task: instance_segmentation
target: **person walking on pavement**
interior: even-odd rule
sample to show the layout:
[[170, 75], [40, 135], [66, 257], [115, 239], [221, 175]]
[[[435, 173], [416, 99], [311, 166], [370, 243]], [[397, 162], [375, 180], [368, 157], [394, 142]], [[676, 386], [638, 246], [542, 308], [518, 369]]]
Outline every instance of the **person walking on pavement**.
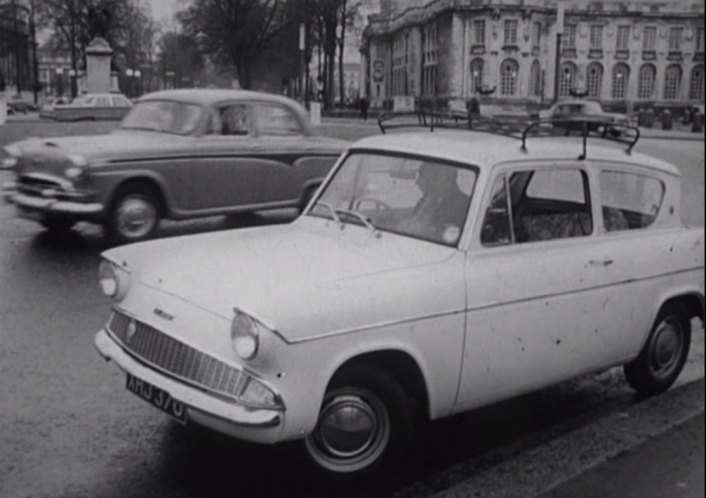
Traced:
[[361, 97], [359, 102], [360, 112], [360, 116], [363, 120], [367, 120], [369, 103], [367, 98], [368, 97], [365, 96]]

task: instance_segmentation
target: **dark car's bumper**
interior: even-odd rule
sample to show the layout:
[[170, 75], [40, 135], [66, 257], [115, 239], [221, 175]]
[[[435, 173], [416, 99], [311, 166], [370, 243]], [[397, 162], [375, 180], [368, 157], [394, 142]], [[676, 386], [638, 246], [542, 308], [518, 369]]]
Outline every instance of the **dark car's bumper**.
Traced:
[[28, 195], [17, 191], [16, 182], [9, 182], [2, 185], [0, 192], [4, 201], [10, 204], [14, 204], [18, 209], [18, 216], [26, 218], [38, 220], [47, 217], [67, 217], [79, 219], [97, 219], [102, 213], [104, 208], [103, 204], [96, 202], [84, 202], [86, 198], [77, 196], [75, 200], [65, 198], [61, 199], [49, 196], [43, 197]]

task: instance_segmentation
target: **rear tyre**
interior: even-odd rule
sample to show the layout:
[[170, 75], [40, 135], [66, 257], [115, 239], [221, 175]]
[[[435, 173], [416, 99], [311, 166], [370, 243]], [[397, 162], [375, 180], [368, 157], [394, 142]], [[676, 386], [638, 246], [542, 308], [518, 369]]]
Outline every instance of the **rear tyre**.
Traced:
[[119, 190], [113, 203], [107, 222], [106, 228], [112, 241], [120, 244], [137, 242], [149, 238], [158, 226], [161, 215], [161, 206], [159, 194], [148, 184], [132, 184], [124, 187]]
[[665, 305], [659, 312], [646, 343], [637, 358], [624, 366], [624, 372], [627, 380], [631, 387], [641, 394], [646, 395], [654, 395], [664, 392], [675, 382], [683, 367], [689, 352], [691, 333], [691, 325], [689, 317], [684, 306], [678, 303], [674, 303]]
[[405, 447], [413, 427], [413, 416], [410, 401], [400, 383], [386, 371], [371, 365], [358, 365], [345, 368], [333, 378], [327, 389], [315, 429], [303, 442], [305, 451], [310, 461], [317, 470], [329, 475], [356, 477], [367, 474], [387, 463]]

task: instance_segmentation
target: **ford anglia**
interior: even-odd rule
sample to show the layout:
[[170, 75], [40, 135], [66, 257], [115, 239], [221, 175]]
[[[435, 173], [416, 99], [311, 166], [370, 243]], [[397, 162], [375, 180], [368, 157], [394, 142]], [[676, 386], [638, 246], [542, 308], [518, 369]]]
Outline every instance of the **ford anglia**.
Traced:
[[4, 160], [5, 166], [14, 168], [16, 179], [3, 186], [3, 198], [16, 206], [17, 215], [40, 223], [49, 230], [66, 231], [80, 220], [102, 224], [114, 241], [121, 243], [139, 241], [150, 237], [162, 218], [176, 220], [280, 208], [303, 207], [348, 143], [316, 135], [309, 124], [306, 111], [295, 101], [279, 95], [235, 90], [182, 89], [156, 92], [142, 97], [112, 133], [105, 135], [30, 139], [5, 147], [11, 157]]
[[704, 230], [681, 223], [680, 172], [672, 165], [615, 144], [582, 143], [575, 138], [519, 137], [468, 131], [387, 133], [353, 143], [336, 165], [301, 216], [290, 224], [249, 228], [129, 245], [104, 252], [99, 271], [100, 288], [115, 301], [107, 325], [94, 336], [98, 352], [126, 373], [126, 388], [181, 422], [199, 424], [237, 438], [262, 443], [298, 440], [314, 469], [335, 475], [356, 475], [380, 468], [403, 448], [417, 422], [437, 419], [493, 403], [591, 372], [623, 365], [628, 384], [650, 396], [669, 389], [681, 371], [689, 351], [692, 317], [704, 317]]

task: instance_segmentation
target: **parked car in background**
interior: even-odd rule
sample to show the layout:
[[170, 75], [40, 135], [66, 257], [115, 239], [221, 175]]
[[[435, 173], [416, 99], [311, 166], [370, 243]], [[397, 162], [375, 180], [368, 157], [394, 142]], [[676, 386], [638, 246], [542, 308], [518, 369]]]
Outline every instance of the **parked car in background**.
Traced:
[[69, 103], [69, 100], [67, 98], [59, 96], [50, 96], [46, 98], [43, 104], [40, 105], [39, 110], [39, 114], [40, 118], [53, 118], [53, 110], [56, 105], [64, 105]]
[[[539, 117], [545, 119], [551, 119], [555, 121], [554, 127], [565, 128], [572, 125], [570, 120], [575, 119], [592, 119], [599, 121], [625, 125], [629, 124], [628, 116], [625, 114], [605, 112], [599, 102], [588, 100], [571, 100], [567, 101], [561, 101], [552, 105], [549, 109], [540, 111]], [[590, 130], [596, 130], [602, 125], [588, 122], [588, 126]]]
[[102, 120], [121, 120], [128, 112], [132, 106], [132, 102], [123, 95], [115, 93], [107, 94], [85, 94], [75, 98], [71, 103], [65, 103], [55, 102], [40, 113], [40, 117], [53, 119], [59, 121]]
[[118, 242], [132, 242], [150, 237], [162, 218], [181, 219], [302, 206], [321, 182], [347, 143], [316, 135], [309, 124], [306, 111], [293, 100], [273, 94], [231, 90], [184, 89], [158, 92], [142, 97], [113, 133], [105, 135], [34, 139], [16, 143], [6, 148], [14, 157], [15, 180], [3, 187], [4, 198], [15, 205], [19, 216], [37, 221], [51, 230], [66, 230], [78, 221], [90, 221], [103, 224], [110, 235]]
[[32, 110], [33, 106], [28, 102], [22, 99], [21, 95], [12, 95], [7, 102], [7, 108], [8, 114], [15, 114], [19, 113], [26, 114]]
[[94, 338], [99, 353], [126, 373], [126, 388], [182, 423], [196, 423], [238, 438], [263, 443], [297, 440], [314, 468], [336, 475], [353, 475], [372, 471], [400, 455], [417, 421], [437, 419], [493, 403], [591, 372], [623, 364], [628, 383], [640, 393], [651, 395], [668, 390], [679, 374], [688, 355], [692, 317], [704, 317], [704, 228], [685, 228], [680, 215], [681, 178], [675, 166], [643, 154], [619, 154], [614, 147], [589, 143], [586, 151], [575, 138], [515, 137], [437, 129], [434, 133], [400, 133], [365, 138], [350, 147], [301, 216], [291, 224], [250, 228], [134, 244], [103, 252], [99, 273], [101, 289], [115, 301], [106, 325]]

